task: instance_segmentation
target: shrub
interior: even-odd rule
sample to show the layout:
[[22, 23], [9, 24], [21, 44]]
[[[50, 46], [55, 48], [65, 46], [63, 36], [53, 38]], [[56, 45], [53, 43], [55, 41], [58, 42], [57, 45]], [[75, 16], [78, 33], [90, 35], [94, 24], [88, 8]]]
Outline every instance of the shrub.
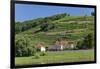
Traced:
[[18, 36], [17, 38], [16, 36], [15, 45], [15, 52], [16, 56], [15, 54], [16, 57], [26, 56], [30, 56], [34, 54], [35, 53], [35, 49], [34, 51], [35, 47], [34, 49], [30, 44], [30, 40], [31, 41], [29, 38], [21, 37], [23, 36]]
[[40, 56], [45, 56], [47, 54], [45, 52], [41, 52]]
[[82, 49], [82, 42], [81, 41], [77, 41], [77, 45], [75, 46], [79, 49]]
[[36, 53], [34, 56], [36, 60], [37, 59], [40, 58], [40, 55]]
[[85, 37], [84, 42], [84, 43], [87, 49], [91, 49], [93, 46], [93, 35], [94, 34], [90, 33]]
[[94, 34], [90, 33], [88, 34], [84, 37], [83, 38], [83, 39], [77, 42], [77, 46], [75, 46], [79, 49], [89, 49], [93, 48], [93, 35]]

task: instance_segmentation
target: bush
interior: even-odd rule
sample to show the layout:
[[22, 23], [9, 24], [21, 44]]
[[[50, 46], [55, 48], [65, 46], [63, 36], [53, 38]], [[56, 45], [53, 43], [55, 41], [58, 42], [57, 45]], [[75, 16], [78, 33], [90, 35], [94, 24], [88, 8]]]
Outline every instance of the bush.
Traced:
[[19, 37], [16, 37], [15, 44], [15, 55], [16, 57], [29, 56], [34, 55], [32, 54], [36, 52], [35, 51], [34, 49], [30, 44], [30, 40], [31, 39], [27, 38], [21, 36], [17, 36]]
[[45, 56], [46, 54], [47, 53], [43, 52], [39, 55], [41, 56]]
[[84, 43], [87, 49], [91, 49], [93, 46], [93, 35], [94, 34], [90, 33], [85, 37], [84, 42]]
[[89, 49], [93, 48], [93, 40], [94, 42], [93, 38], [93, 34], [90, 33], [88, 34], [84, 37], [83, 38], [83, 39], [77, 42], [77, 46], [75, 46], [79, 49]]
[[40, 55], [36, 53], [34, 56], [36, 60], [37, 59], [40, 58]]
[[77, 41], [77, 45], [75, 46], [79, 49], [82, 49], [82, 42], [81, 41]]

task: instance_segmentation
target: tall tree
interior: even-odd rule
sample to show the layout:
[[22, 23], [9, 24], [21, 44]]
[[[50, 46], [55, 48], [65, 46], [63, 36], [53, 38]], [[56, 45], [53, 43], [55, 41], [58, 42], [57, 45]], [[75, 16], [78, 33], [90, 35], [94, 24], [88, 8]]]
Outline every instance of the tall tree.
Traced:
[[95, 16], [95, 13], [93, 12], [91, 12], [91, 16]]

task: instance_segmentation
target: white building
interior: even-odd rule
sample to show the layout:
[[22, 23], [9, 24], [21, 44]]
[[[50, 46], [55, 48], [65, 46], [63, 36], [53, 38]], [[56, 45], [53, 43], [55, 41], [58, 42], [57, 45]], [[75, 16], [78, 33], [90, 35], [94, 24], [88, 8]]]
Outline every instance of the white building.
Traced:
[[42, 46], [41, 45], [40, 50], [41, 52], [45, 52], [46, 50], [46, 48]]
[[36, 48], [40, 50], [41, 52], [45, 52], [46, 50], [46, 49], [43, 43], [38, 43], [36, 46]]

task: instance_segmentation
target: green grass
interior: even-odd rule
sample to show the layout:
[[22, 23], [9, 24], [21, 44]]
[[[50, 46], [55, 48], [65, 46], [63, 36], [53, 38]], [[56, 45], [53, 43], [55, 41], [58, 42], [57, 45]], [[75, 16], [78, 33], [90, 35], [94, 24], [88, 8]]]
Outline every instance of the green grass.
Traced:
[[75, 21], [91, 21], [92, 20], [93, 21], [94, 20], [93, 16], [85, 16], [87, 17], [81, 16], [67, 16], [61, 19], [53, 21], [56, 22], [62, 22]]
[[51, 52], [47, 52], [45, 56], [39, 56], [41, 57], [37, 59], [35, 58], [33, 57], [35, 56], [25, 57], [16, 57], [15, 60], [15, 65], [17, 66], [24, 65], [28, 65], [41, 64], [55, 63], [62, 63], [67, 62], [67, 63], [71, 62], [75, 62], [88, 61], [94, 61], [94, 51], [92, 50], [78, 50], [80, 51], [75, 50], [73, 51], [65, 51]]

